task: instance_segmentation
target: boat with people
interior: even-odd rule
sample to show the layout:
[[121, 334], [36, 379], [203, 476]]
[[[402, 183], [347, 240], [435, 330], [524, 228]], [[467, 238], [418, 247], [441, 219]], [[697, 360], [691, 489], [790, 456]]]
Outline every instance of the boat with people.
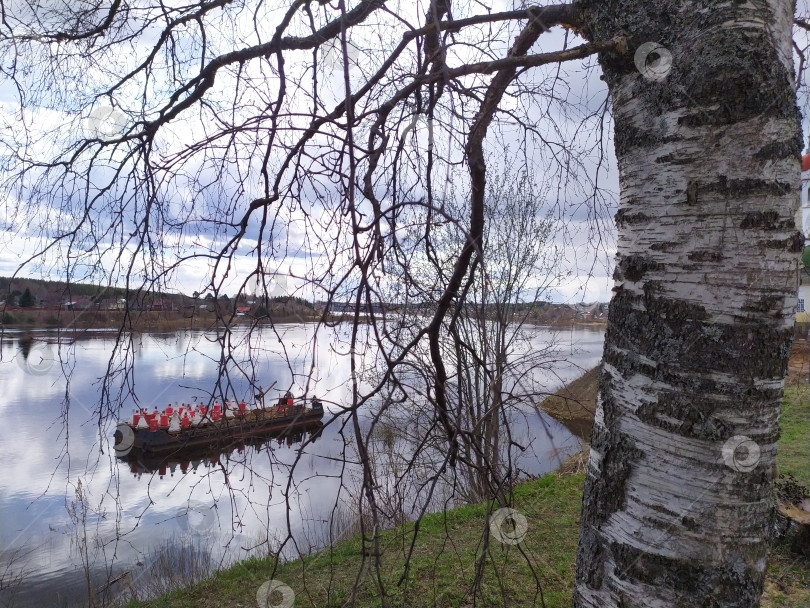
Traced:
[[277, 443], [276, 448], [286, 447], [293, 448], [298, 444], [315, 443], [320, 437], [323, 426], [321, 419], [313, 419], [302, 425], [296, 424], [289, 428], [276, 428], [255, 433], [247, 437], [223, 437], [213, 445], [198, 445], [184, 446], [169, 452], [153, 452], [134, 449], [119, 459], [129, 465], [130, 473], [136, 478], [157, 476], [161, 479], [174, 477], [176, 472], [182, 475], [189, 474], [205, 474], [220, 467], [232, 459], [243, 460], [247, 451], [260, 452]]
[[250, 437], [301, 429], [321, 420], [324, 414], [323, 403], [316, 398], [295, 400], [288, 391], [272, 405], [265, 405], [264, 395], [260, 392], [254, 404], [229, 400], [222, 403], [216, 401], [210, 406], [198, 403], [170, 404], [161, 411], [156, 407], [151, 412], [144, 408], [134, 411], [130, 420], [119, 422], [114, 433], [114, 449], [117, 457], [123, 458], [135, 451], [142, 454], [175, 454], [179, 451], [197, 447], [219, 448]]

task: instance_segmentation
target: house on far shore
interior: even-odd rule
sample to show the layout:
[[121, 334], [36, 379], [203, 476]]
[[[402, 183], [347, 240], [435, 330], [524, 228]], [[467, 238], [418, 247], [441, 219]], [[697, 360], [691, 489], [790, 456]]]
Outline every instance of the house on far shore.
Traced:
[[[810, 236], [810, 202], [809, 198], [810, 190], [810, 153], [802, 156], [801, 191], [801, 200], [796, 223], [800, 227], [806, 239]], [[810, 323], [810, 275], [801, 262], [799, 268], [799, 288], [795, 323]]]
[[80, 297], [75, 299], [66, 301], [61, 304], [61, 309], [67, 311], [72, 311], [87, 310], [93, 306], [92, 300], [88, 297]]
[[806, 269], [800, 264], [799, 272], [800, 276], [798, 296], [795, 319], [795, 323], [810, 324], [810, 275]]
[[101, 303], [101, 309], [109, 311], [122, 310], [126, 310], [127, 306], [127, 302], [126, 299], [120, 298], [105, 298]]

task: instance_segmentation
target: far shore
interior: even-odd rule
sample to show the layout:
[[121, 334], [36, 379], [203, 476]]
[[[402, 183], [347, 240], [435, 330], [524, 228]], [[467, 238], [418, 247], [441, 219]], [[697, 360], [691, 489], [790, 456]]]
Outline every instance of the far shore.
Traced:
[[[259, 317], [226, 313], [219, 316], [213, 311], [157, 311], [81, 310], [77, 311], [30, 308], [18, 308], [1, 311], [4, 320], [0, 324], [0, 331], [7, 329], [17, 331], [52, 329], [95, 330], [119, 331], [123, 327], [128, 331], [158, 332], [187, 330], [208, 331], [224, 326], [223, 319], [231, 326], [269, 325], [279, 323], [311, 323], [323, 320], [321, 315], [310, 310], [303, 311], [299, 314], [290, 314]], [[533, 321], [525, 324], [561, 330], [573, 328], [582, 329], [603, 329], [606, 325], [606, 320], [592, 320], [574, 319], [546, 324]], [[353, 320], [352, 314], [329, 315], [325, 322], [332, 324]], [[361, 315], [358, 322], [365, 323], [370, 319]]]
[[[224, 326], [221, 320], [214, 311], [199, 311], [192, 313], [177, 311], [146, 311], [92, 310], [76, 311], [32, 309], [16, 309], [6, 313], [12, 318], [11, 322], [0, 323], [0, 328], [19, 331], [51, 329], [94, 330], [118, 331], [123, 327], [128, 331], [178, 331], [185, 330], [208, 331]], [[221, 315], [232, 326], [269, 325], [273, 323], [310, 323], [318, 321], [320, 317], [310, 311], [309, 314], [285, 315], [258, 318], [246, 315], [242, 316], [226, 314]]]

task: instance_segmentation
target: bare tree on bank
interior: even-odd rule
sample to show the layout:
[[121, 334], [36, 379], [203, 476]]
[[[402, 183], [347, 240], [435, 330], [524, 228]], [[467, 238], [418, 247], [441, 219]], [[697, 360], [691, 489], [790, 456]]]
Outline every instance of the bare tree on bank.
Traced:
[[[503, 505], [506, 495], [517, 477], [512, 450], [526, 448], [512, 436], [508, 419], [519, 411], [519, 404], [540, 402], [545, 394], [532, 375], [545, 366], [558, 354], [553, 340], [545, 345], [532, 344], [531, 331], [525, 326], [536, 318], [551, 288], [562, 280], [561, 252], [553, 243], [552, 234], [556, 224], [542, 213], [546, 193], [536, 191], [527, 175], [513, 175], [505, 168], [491, 180], [484, 210], [485, 226], [482, 241], [481, 271], [473, 279], [465, 301], [445, 323], [442, 333], [443, 356], [448, 362], [448, 391], [456, 393], [453, 400], [458, 408], [457, 416], [461, 426], [474, 430], [470, 442], [465, 442], [462, 472], [468, 479], [462, 491], [470, 503], [497, 497]], [[461, 243], [456, 244], [443, 250], [457, 251]]]
[[[790, 343], [798, 236], [793, 225], [800, 145], [791, 42], [792, 4], [783, 1], [709, 6], [663, 1], [584, 2], [495, 12], [470, 3], [431, 2], [423, 7], [369, 0], [331, 5], [299, 1], [280, 10], [262, 2], [215, 1], [176, 6], [120, 1], [52, 7], [19, 3], [2, 5], [3, 78], [16, 94], [15, 125], [0, 136], [0, 159], [8, 228], [32, 227], [28, 264], [59, 270], [66, 278], [98, 277], [136, 292], [159, 289], [203, 268], [200, 291], [241, 293], [258, 278], [268, 299], [267, 275], [303, 256], [307, 263], [285, 272], [302, 293], [322, 293], [328, 304], [322, 322], [336, 303], [350, 302], [353, 391], [340, 422], [353, 432], [362, 467], [362, 499], [372, 515], [364, 536], [376, 556], [381, 510], [359, 416], [396, 386], [431, 404], [437, 425], [430, 432], [447, 447], [440, 468], [477, 467], [477, 436], [457, 415], [461, 396], [448, 389], [454, 371], [442, 345], [446, 331], [465, 310], [472, 290], [487, 273], [484, 243], [490, 138], [519, 141], [514, 161], [552, 184], [560, 217], [571, 200], [587, 201], [596, 227], [605, 195], [599, 188], [607, 107], [567, 99], [565, 63], [598, 55], [612, 102], [621, 187], [617, 264], [577, 568], [576, 605], [690, 605], [697, 588], [708, 604], [754, 606], [761, 591], [779, 402]], [[426, 291], [412, 272], [423, 263], [444, 269], [429, 288], [434, 307], [425, 322], [404, 332], [377, 309], [380, 302], [423, 299]], [[233, 311], [221, 313], [222, 379], [211, 394], [228, 395], [230, 373], [251, 374], [250, 363], [233, 359]], [[356, 353], [367, 336], [379, 347], [382, 372], [371, 386], [363, 385]], [[468, 194], [459, 216], [443, 204], [442, 189], [457, 180]], [[451, 251], [436, 240], [438, 225], [452, 226], [462, 237]], [[430, 371], [413, 386], [413, 358], [426, 351]], [[100, 422], [117, 411], [107, 391], [98, 408]], [[753, 467], [735, 451], [743, 442], [758, 455]], [[108, 379], [125, 376], [132, 361], [125, 357]]]

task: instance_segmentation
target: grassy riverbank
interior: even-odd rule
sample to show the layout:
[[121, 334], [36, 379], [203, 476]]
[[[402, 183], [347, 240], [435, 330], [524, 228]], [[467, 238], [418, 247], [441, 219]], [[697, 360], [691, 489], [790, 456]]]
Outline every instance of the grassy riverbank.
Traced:
[[[514, 507], [527, 518], [528, 530], [521, 545], [503, 545], [492, 539], [487, 554], [480, 594], [474, 602], [478, 605], [538, 605], [540, 600], [530, 565], [535, 568], [547, 607], [569, 606], [574, 577], [574, 562], [578, 536], [582, 475], [558, 475], [554, 474], [523, 484], [514, 491]], [[482, 536], [486, 523], [485, 505], [471, 505], [427, 516], [422, 519], [404, 583], [398, 586], [413, 535], [413, 524], [383, 532], [381, 540], [381, 578], [389, 595], [386, 606], [460, 606], [473, 604], [471, 588], [475, 575], [475, 560], [481, 551]], [[358, 536], [307, 558], [282, 564], [274, 572], [272, 559], [249, 560], [222, 572], [197, 586], [181, 590], [154, 601], [128, 604], [129, 608], [170, 608], [238, 606], [255, 606], [257, 589], [267, 580], [275, 579], [291, 587], [296, 595], [295, 606], [339, 606], [345, 602], [359, 572], [363, 571], [355, 598], [356, 606], [377, 606], [381, 604], [374, 582], [373, 557], [364, 556]]]
[[[405, 570], [406, 556], [411, 549], [414, 529], [413, 523], [382, 533], [379, 578], [389, 594], [384, 604], [394, 606], [541, 605], [540, 588], [546, 607], [570, 607], [579, 524], [583, 473], [553, 473], [515, 488], [513, 506], [527, 518], [528, 529], [520, 545], [504, 545], [492, 539], [485, 552], [481, 540], [487, 523], [486, 505], [471, 505], [424, 517], [411, 551], [409, 569]], [[375, 582], [374, 556], [365, 555], [358, 536], [303, 559], [277, 565], [272, 559], [252, 559], [217, 573], [211, 579], [151, 601], [128, 603], [127, 608], [218, 608], [222, 606], [257, 606], [256, 594], [263, 582], [273, 579], [288, 585], [295, 594], [295, 606], [334, 606], [344, 604], [356, 582], [356, 606], [378, 606], [382, 604]], [[786, 390], [778, 462], [781, 471], [807, 483], [810, 478], [810, 458], [807, 453], [810, 430], [810, 392], [805, 381], [792, 381]], [[791, 552], [785, 543], [777, 543], [772, 549], [762, 606], [769, 608], [797, 608], [810, 606], [810, 561]], [[581, 429], [592, 414], [595, 399], [597, 374], [593, 369], [541, 405], [573, 429]], [[485, 554], [478, 595], [472, 594], [476, 560]], [[271, 604], [280, 602], [281, 595], [271, 597]]]

